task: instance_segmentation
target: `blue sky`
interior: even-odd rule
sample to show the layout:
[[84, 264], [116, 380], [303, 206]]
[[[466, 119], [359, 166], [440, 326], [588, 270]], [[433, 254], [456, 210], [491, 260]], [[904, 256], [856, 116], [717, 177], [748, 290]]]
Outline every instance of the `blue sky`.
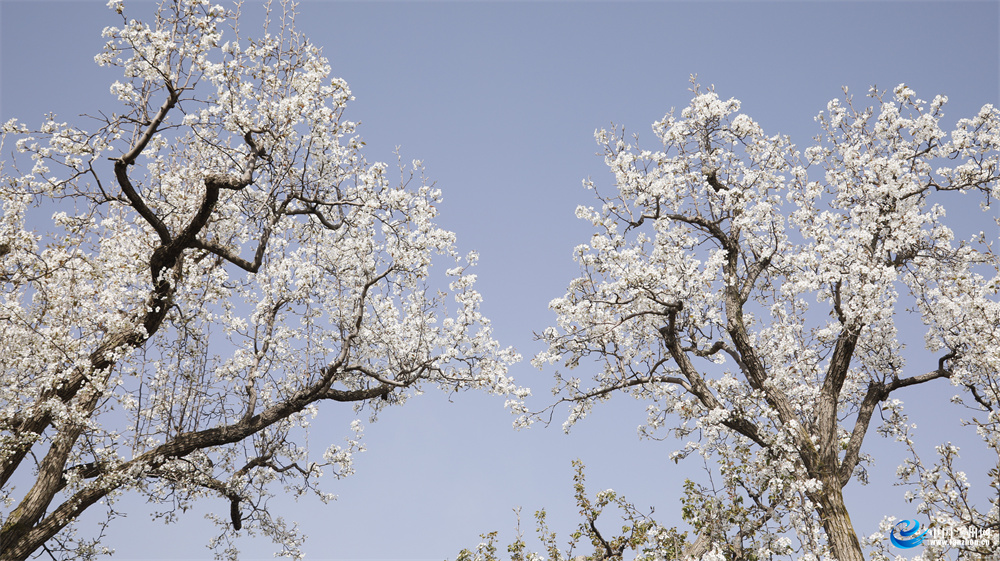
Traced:
[[[772, 134], [782, 132], [804, 147], [819, 130], [812, 118], [847, 85], [860, 101], [871, 84], [887, 90], [904, 81], [924, 99], [947, 94], [946, 125], [975, 113], [981, 105], [1000, 101], [1000, 2], [344, 2], [308, 0], [300, 5], [299, 27], [320, 47], [357, 96], [346, 117], [360, 122], [369, 160], [393, 161], [397, 145], [404, 160], [421, 159], [444, 195], [439, 223], [457, 232], [460, 249], [480, 251], [479, 286], [500, 343], [515, 345], [527, 359], [540, 349], [531, 336], [555, 320], [546, 307], [577, 272], [570, 251], [589, 237], [589, 227], [573, 217], [575, 206], [594, 202], [580, 182], [589, 176], [606, 189], [612, 185], [592, 136], [595, 129], [617, 123], [655, 147], [650, 123], [690, 101], [689, 76], [743, 102], [742, 109]], [[666, 458], [681, 443], [638, 441], [635, 428], [644, 420], [643, 405], [621, 397], [599, 408], [567, 437], [559, 429], [565, 410], [557, 411], [554, 426], [515, 433], [499, 399], [473, 394], [446, 396], [429, 392], [366, 427], [367, 452], [356, 458], [357, 475], [327, 487], [341, 498], [328, 506], [312, 500], [278, 506], [310, 535], [305, 548], [310, 559], [443, 559], [478, 543], [478, 533], [499, 529], [509, 539], [516, 521], [511, 508], [523, 506], [523, 528], [530, 534], [531, 513], [545, 506], [552, 526], [565, 536], [577, 523], [572, 497], [571, 459], [583, 459], [592, 492], [613, 487], [642, 507], [654, 506], [661, 523], [680, 523], [678, 498], [683, 477], [700, 475], [696, 463], [676, 465]], [[99, 31], [117, 18], [98, 1], [36, 2], [0, 0], [0, 121], [15, 117], [34, 124], [49, 110], [64, 119], [115, 107], [107, 86], [118, 77], [91, 62], [103, 43]], [[119, 559], [200, 559], [209, 557], [203, 511], [189, 513], [181, 523], [167, 527], [149, 519], [146, 505], [124, 502], [130, 514], [108, 533]], [[882, 516], [911, 517], [901, 489], [888, 486], [896, 467], [891, 447], [872, 437], [867, 449], [887, 458], [877, 464], [869, 487], [848, 486], [848, 505], [859, 534], [873, 533]], [[327, 405], [314, 425], [313, 444], [342, 440], [352, 411]], [[552, 370], [538, 372], [525, 361], [512, 371], [519, 383], [533, 387], [535, 407], [549, 405]], [[906, 401], [936, 412], [951, 394], [943, 392]], [[270, 558], [269, 542], [247, 542], [248, 557]], [[942, 424], [927, 429], [928, 445], [951, 438]], [[200, 505], [224, 515], [229, 505], [222, 499]], [[125, 9], [146, 18], [152, 2]], [[983, 214], [970, 213], [966, 220], [990, 228]], [[926, 371], [916, 350], [912, 368]]]

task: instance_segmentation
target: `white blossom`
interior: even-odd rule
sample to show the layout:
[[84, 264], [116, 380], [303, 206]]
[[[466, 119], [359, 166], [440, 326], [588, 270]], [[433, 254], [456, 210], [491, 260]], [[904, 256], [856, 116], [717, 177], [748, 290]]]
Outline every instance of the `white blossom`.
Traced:
[[[564, 295], [551, 301], [557, 324], [541, 332], [548, 346], [532, 362], [592, 370], [590, 381], [557, 373], [556, 396], [572, 405], [563, 427], [569, 429], [615, 392], [626, 392], [644, 403], [648, 420], [638, 433], [657, 439], [671, 434], [689, 443], [670, 456], [676, 461], [696, 453], [712, 463], [729, 484], [729, 505], [757, 530], [755, 542], [762, 556], [787, 547], [765, 537], [794, 534], [799, 552], [812, 558], [862, 559], [852, 527], [846, 513], [840, 489], [855, 477], [865, 483], [871, 458], [862, 451], [874, 418], [877, 433], [912, 447], [911, 429], [895, 390], [914, 385], [953, 385], [966, 391], [958, 398], [978, 410], [991, 410], [1000, 400], [996, 375], [1000, 368], [1000, 269], [989, 235], [960, 239], [945, 218], [947, 202], [967, 191], [995, 198], [1000, 182], [1000, 112], [987, 104], [973, 119], [961, 119], [953, 131], [942, 129], [943, 95], [928, 105], [902, 84], [890, 96], [873, 89], [871, 106], [861, 107], [849, 96], [831, 101], [817, 118], [821, 131], [817, 143], [800, 151], [786, 136], [766, 136], [760, 126], [739, 112], [740, 103], [697, 88], [690, 105], [652, 125], [662, 145], [654, 151], [631, 146], [618, 129], [596, 131], [616, 188], [605, 192], [596, 180], [584, 184], [596, 192], [599, 205], [577, 207], [577, 216], [594, 226], [593, 236], [573, 251], [581, 271]], [[900, 468], [900, 479], [917, 480], [924, 506], [941, 505], [956, 518], [984, 528], [996, 523], [998, 514], [958, 508], [971, 495], [967, 476], [951, 464], [958, 451], [945, 445], [937, 470], [914, 459]], [[907, 364], [897, 322], [919, 321], [928, 326], [924, 344], [940, 358], [931, 368]], [[977, 422], [988, 445], [997, 448], [995, 420]], [[708, 549], [703, 559], [722, 554]]]
[[0, 234], [0, 396], [0, 474], [30, 478], [38, 456], [38, 492], [17, 495], [4, 485], [2, 500], [17, 507], [4, 522], [4, 556], [24, 558], [43, 547], [66, 547], [71, 558], [88, 542], [71, 539], [71, 522], [95, 501], [131, 490], [162, 504], [167, 521], [200, 497], [225, 497], [233, 503], [232, 515], [220, 516], [219, 555], [237, 557], [232, 541], [240, 527], [271, 536], [284, 556], [300, 557], [302, 538], [292, 524], [265, 510], [239, 506], [280, 491], [333, 498], [317, 484], [322, 474], [345, 477], [354, 471], [353, 455], [363, 450], [360, 421], [353, 424], [346, 441], [318, 453], [304, 444], [320, 400], [351, 403], [374, 421], [384, 408], [399, 405], [429, 388], [483, 390], [503, 396], [512, 410], [522, 412], [527, 390], [516, 385], [506, 370], [520, 356], [495, 341], [476, 289], [475, 252], [461, 256], [454, 234], [435, 225], [441, 193], [423, 177], [419, 160], [393, 173], [385, 163], [368, 163], [354, 123], [341, 118], [352, 93], [315, 46], [295, 31], [291, 3], [272, 13], [264, 36], [252, 36], [234, 11], [199, 0], [165, 1], [150, 24], [128, 16], [133, 5], [114, 0], [107, 4], [122, 22], [103, 31], [107, 42], [96, 62], [123, 72], [110, 88], [118, 103], [97, 131], [85, 131], [48, 115], [34, 131], [13, 120], [2, 125], [2, 147], [20, 152], [2, 167]]

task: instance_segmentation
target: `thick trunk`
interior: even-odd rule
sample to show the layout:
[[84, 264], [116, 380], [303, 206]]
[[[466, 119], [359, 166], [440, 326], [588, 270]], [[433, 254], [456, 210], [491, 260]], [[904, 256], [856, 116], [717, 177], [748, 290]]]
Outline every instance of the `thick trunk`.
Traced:
[[824, 481], [824, 486], [822, 490], [814, 494], [812, 498], [817, 505], [817, 511], [822, 521], [834, 558], [840, 561], [864, 561], [862, 550], [845, 505], [840, 485], [836, 477], [830, 477], [828, 481]]

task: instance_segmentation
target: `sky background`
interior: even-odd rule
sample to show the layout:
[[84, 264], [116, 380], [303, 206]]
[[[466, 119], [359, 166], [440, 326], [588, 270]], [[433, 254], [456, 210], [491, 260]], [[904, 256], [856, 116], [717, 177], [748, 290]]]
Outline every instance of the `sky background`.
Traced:
[[[330, 58], [334, 74], [345, 78], [356, 97], [346, 117], [360, 122], [369, 160], [393, 161], [397, 145], [405, 161], [420, 158], [444, 195], [439, 223], [457, 233], [460, 251], [479, 250], [479, 288], [499, 342], [515, 346], [526, 358], [511, 371], [519, 383], [534, 389], [533, 408], [549, 406], [553, 370], [536, 371], [527, 360], [541, 349], [532, 336], [555, 321], [547, 306], [577, 273], [571, 249], [589, 238], [590, 227], [573, 217], [575, 206], [594, 202], [580, 182], [589, 176], [604, 190], [613, 186], [593, 138], [595, 129], [620, 123], [650, 149], [657, 146], [650, 124], [690, 101], [690, 74], [724, 98], [735, 97], [768, 134], [784, 133], [802, 148], [820, 131], [812, 118], [847, 85], [860, 102], [872, 84], [886, 90], [905, 82], [923, 99], [947, 94], [945, 127], [1000, 99], [1000, 2], [976, 2], [343, 2], [308, 0], [300, 4], [299, 26]], [[503, 541], [511, 539], [516, 520], [513, 508], [522, 506], [522, 530], [532, 535], [532, 512], [547, 507], [550, 523], [564, 541], [578, 522], [572, 494], [572, 459], [584, 460], [590, 493], [613, 487], [641, 508], [655, 507], [658, 522], [681, 525], [678, 499], [684, 477], [702, 477], [696, 460], [674, 464], [667, 455], [684, 443], [639, 441], [635, 428], [644, 421], [644, 405], [621, 396], [600, 407], [567, 436], [559, 429], [567, 411], [558, 409], [552, 426], [515, 432], [501, 399], [470, 393], [451, 396], [428, 392], [366, 426], [367, 451], [356, 458], [357, 475], [325, 486], [340, 498], [327, 506], [311, 499], [274, 506], [308, 533], [307, 559], [444, 559], [478, 543], [480, 533], [499, 529]], [[75, 115], [116, 109], [107, 87], [119, 76], [92, 63], [103, 42], [100, 30], [121, 21], [99, 1], [0, 1], [0, 122], [15, 116], [33, 126], [49, 111], [84, 125]], [[212, 556], [204, 546], [213, 529], [202, 517], [209, 509], [225, 517], [228, 501], [206, 500], [171, 527], [150, 519], [148, 505], [127, 499], [118, 506], [130, 514], [109, 530], [107, 544], [117, 549], [116, 559], [204, 559]], [[865, 444], [878, 460], [867, 488], [853, 482], [847, 487], [847, 503], [859, 535], [874, 533], [882, 516], [913, 517], [913, 507], [901, 501], [905, 489], [890, 486], [898, 462], [894, 447], [872, 435]], [[946, 403], [953, 391], [942, 389], [904, 394], [927, 445], [957, 438], [943, 419], [962, 415]], [[323, 406], [311, 439], [317, 450], [342, 439], [354, 414], [347, 407]], [[275, 549], [268, 541], [243, 541], [247, 558], [269, 558]], [[979, 230], [993, 228], [988, 216], [972, 211], [957, 218]], [[937, 362], [913, 350], [910, 374], [928, 371]], [[126, 2], [126, 13], [146, 18], [154, 4]], [[93, 528], [97, 516], [81, 520], [81, 533]], [[609, 518], [603, 525], [609, 532], [618, 522]], [[574, 375], [589, 375], [586, 365]]]

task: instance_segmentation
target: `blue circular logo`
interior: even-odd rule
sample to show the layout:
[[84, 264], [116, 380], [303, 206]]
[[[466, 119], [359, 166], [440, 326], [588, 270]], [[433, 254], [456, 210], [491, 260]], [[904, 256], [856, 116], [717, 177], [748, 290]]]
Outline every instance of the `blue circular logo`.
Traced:
[[921, 524], [916, 520], [904, 520], [894, 525], [890, 533], [890, 540], [892, 544], [899, 548], [906, 549], [916, 547], [922, 543], [927, 532], [926, 529], [921, 532]]

